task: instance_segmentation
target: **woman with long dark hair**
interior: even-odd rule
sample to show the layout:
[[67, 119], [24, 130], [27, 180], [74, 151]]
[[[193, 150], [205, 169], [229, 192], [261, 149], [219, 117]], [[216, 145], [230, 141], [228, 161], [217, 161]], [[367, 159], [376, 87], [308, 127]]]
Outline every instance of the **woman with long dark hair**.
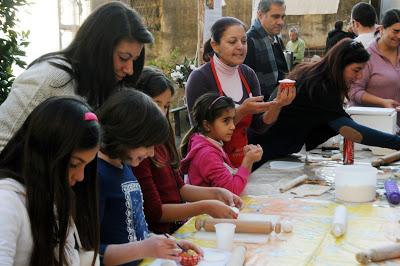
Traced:
[[6, 146], [0, 155], [0, 264], [9, 265], [95, 265], [99, 244], [97, 205], [97, 194], [96, 155], [99, 149], [100, 139], [100, 127], [96, 117], [89, 106], [78, 98], [69, 98], [51, 97], [40, 104], [32, 111], [25, 122]]
[[15, 131], [17, 131], [34, 107], [44, 100], [52, 96], [71, 95], [79, 95], [85, 98], [90, 105], [96, 109], [121, 85], [134, 85], [143, 67], [145, 54], [144, 44], [153, 42], [153, 36], [146, 28], [137, 12], [124, 4], [119, 2], [110, 2], [99, 7], [83, 22], [70, 45], [63, 50], [44, 55], [33, 62], [15, 81], [8, 97], [4, 103], [0, 105], [0, 150], [5, 146]]
[[362, 77], [362, 71], [370, 57], [368, 53], [360, 43], [347, 38], [338, 43], [318, 62], [300, 64], [289, 74], [288, 78], [295, 80], [298, 91], [295, 100], [289, 105], [283, 108], [275, 124], [264, 135], [249, 135], [250, 142], [259, 144], [264, 148], [263, 158], [255, 167], [259, 167], [265, 161], [300, 151], [305, 143], [306, 150], [311, 150], [331, 137], [339, 134], [350, 140], [367, 145], [400, 149], [400, 137], [388, 134], [360, 125], [353, 121], [343, 108], [345, 98], [347, 98], [351, 84]]

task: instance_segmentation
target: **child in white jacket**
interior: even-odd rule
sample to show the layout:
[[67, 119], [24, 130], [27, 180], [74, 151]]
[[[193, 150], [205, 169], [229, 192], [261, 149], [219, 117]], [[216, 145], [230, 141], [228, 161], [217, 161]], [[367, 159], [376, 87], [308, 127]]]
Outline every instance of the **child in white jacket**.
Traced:
[[45, 101], [33, 110], [23, 125], [6, 146], [0, 155], [0, 265], [54, 265], [56, 261], [61, 265], [97, 265], [97, 251], [99, 247], [96, 187], [96, 159], [100, 141], [100, 127], [96, 115], [92, 113], [88, 105], [78, 98], [67, 98], [53, 97]]

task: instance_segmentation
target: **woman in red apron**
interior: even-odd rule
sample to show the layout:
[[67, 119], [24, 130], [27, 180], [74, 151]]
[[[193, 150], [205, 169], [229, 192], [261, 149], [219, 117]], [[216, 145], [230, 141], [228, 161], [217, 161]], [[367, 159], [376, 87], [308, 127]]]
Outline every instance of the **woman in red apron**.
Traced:
[[207, 41], [204, 47], [204, 60], [208, 62], [192, 72], [187, 83], [185, 92], [189, 111], [191, 111], [196, 99], [207, 92], [219, 92], [220, 95], [225, 95], [232, 98], [235, 102], [237, 106], [236, 111], [236, 128], [231, 141], [224, 144], [224, 148], [234, 166], [238, 167], [241, 163], [244, 155], [243, 150], [244, 146], [247, 145], [247, 129], [250, 127], [257, 132], [262, 132], [268, 129], [268, 126], [275, 122], [278, 117], [281, 107], [291, 103], [295, 96], [295, 90], [291, 89], [282, 91], [280, 90], [276, 99], [270, 102], [264, 102], [260, 92], [260, 86], [257, 77], [253, 70], [243, 63], [247, 52], [247, 40], [244, 23], [239, 20], [231, 17], [224, 17], [215, 22], [211, 29], [211, 39]]

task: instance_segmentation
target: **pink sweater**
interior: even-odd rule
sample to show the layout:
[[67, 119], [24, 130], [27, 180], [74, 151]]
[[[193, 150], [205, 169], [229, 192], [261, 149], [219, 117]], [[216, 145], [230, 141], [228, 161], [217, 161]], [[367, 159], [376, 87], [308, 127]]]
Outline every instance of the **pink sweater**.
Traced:
[[231, 173], [231, 170], [235, 170], [232, 165], [228, 157], [220, 145], [217, 143], [200, 134], [196, 133], [191, 137], [188, 148], [188, 154], [181, 162], [182, 171], [184, 174], [188, 174], [188, 183], [199, 186], [214, 187], [220, 187], [225, 188], [238, 195], [243, 191], [247, 183], [250, 172], [245, 168], [241, 166], [238, 168], [236, 173]]
[[377, 41], [375, 41], [367, 49], [371, 55], [371, 57], [363, 71], [363, 77], [359, 80], [352, 84], [349, 94], [351, 105], [363, 106], [361, 99], [365, 92], [366, 92], [385, 99], [393, 99], [400, 102], [400, 49], [399, 49], [397, 62], [396, 66], [393, 66], [390, 61], [381, 54], [377, 47]]

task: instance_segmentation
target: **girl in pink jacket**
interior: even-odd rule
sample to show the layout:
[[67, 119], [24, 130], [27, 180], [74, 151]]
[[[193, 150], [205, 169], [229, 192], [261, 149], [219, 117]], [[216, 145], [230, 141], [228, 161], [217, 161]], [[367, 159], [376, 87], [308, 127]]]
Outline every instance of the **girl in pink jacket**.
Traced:
[[246, 145], [244, 149], [244, 157], [239, 169], [234, 168], [223, 148], [223, 142], [230, 142], [235, 126], [235, 104], [231, 98], [213, 93], [207, 93], [198, 98], [193, 108], [192, 115], [194, 125], [182, 141], [181, 151], [184, 158], [181, 163], [182, 172], [188, 175], [186, 182], [193, 185], [213, 187], [223, 187], [238, 195], [243, 191], [249, 177], [253, 163], [259, 161], [262, 155], [262, 148], [258, 145]]

